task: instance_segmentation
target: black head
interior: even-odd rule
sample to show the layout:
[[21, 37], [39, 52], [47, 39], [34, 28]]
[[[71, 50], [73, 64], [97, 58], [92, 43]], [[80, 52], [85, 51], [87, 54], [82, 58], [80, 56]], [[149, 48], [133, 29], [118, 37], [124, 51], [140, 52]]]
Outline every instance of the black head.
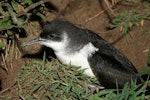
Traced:
[[66, 21], [54, 21], [50, 23], [47, 24], [47, 26], [46, 24], [42, 30], [41, 35], [40, 33], [40, 38], [48, 40], [57, 41], [58, 41], [58, 42], [62, 40], [63, 38], [64, 33], [69, 33], [67, 32], [66, 31], [71, 28], [71, 25], [73, 28], [72, 24], [71, 24]]
[[57, 49], [59, 50], [63, 48], [71, 48], [75, 50], [75, 49], [79, 49], [83, 46], [81, 45], [84, 44], [88, 42], [88, 40], [86, 38], [86, 34], [83, 33], [85, 33], [83, 29], [79, 28], [72, 24], [66, 21], [56, 20], [58, 21], [53, 21], [44, 26], [40, 35], [37, 39], [27, 42], [23, 43], [22, 46], [30, 45], [40, 43], [38, 44], [42, 44], [48, 47], [52, 48], [52, 49], [57, 51]]

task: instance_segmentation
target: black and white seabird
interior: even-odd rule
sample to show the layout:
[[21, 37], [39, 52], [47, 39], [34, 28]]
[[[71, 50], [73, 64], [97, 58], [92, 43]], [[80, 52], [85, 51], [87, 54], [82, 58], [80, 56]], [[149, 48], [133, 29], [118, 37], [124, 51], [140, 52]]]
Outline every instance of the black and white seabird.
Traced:
[[91, 30], [79, 28], [72, 24], [67, 21], [56, 20], [46, 25], [45, 25], [39, 37], [38, 38], [28, 42], [25, 42], [21, 45], [24, 46], [35, 44], [41, 44], [53, 49], [55, 54], [60, 61], [61, 63], [66, 64], [64, 65], [70, 64], [74, 66], [81, 66], [81, 69], [86, 69], [84, 73], [85, 74], [90, 77], [95, 77], [95, 75], [103, 87], [107, 88], [116, 88], [116, 82], [118, 83], [118, 87], [122, 89], [126, 82], [129, 82], [130, 84], [131, 80], [136, 80], [138, 84], [140, 81], [138, 77], [138, 73], [134, 66], [133, 65], [126, 57], [110, 44], [103, 39]]

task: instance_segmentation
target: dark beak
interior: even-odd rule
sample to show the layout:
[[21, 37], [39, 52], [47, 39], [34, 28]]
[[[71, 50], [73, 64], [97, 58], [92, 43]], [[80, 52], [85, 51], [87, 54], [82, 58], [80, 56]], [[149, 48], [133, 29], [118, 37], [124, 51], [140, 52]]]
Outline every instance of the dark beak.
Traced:
[[26, 42], [22, 43], [21, 45], [22, 47], [35, 44], [41, 43], [42, 40], [39, 38]]

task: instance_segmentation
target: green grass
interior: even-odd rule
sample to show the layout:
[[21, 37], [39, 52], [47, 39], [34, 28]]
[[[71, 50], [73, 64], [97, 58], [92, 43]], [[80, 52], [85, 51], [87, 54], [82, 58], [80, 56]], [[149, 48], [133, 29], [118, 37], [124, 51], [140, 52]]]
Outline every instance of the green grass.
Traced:
[[84, 70], [79, 70], [79, 67], [65, 66], [61, 64], [55, 59], [50, 62], [47, 62], [45, 65], [45, 62], [31, 62], [31, 65], [29, 66], [25, 66], [22, 70], [18, 75], [16, 79], [18, 86], [18, 93], [21, 98], [25, 100], [31, 100], [35, 98], [38, 99], [49, 99], [56, 100], [62, 98], [60, 99], [75, 100], [79, 100], [88, 99], [89, 95], [88, 86], [88, 84], [97, 83], [96, 79], [89, 78], [86, 76], [82, 74]]
[[97, 80], [94, 78], [90, 78], [84, 75], [83, 74], [84, 70], [79, 70], [80, 67], [74, 67], [69, 65], [65, 66], [60, 63], [55, 59], [54, 59], [50, 62], [46, 61], [45, 56], [42, 62], [38, 61], [26, 61], [26, 65], [22, 70], [17, 76], [16, 79], [18, 91], [18, 96], [23, 100], [147, 100], [145, 99], [149, 97], [144, 94], [146, 83], [140, 90], [136, 91], [135, 90], [139, 87], [134, 83], [132, 83], [131, 87], [127, 84], [121, 92], [117, 89], [107, 89], [99, 91], [95, 94], [90, 94], [88, 88], [88, 84], [92, 84], [97, 86], [98, 84]]

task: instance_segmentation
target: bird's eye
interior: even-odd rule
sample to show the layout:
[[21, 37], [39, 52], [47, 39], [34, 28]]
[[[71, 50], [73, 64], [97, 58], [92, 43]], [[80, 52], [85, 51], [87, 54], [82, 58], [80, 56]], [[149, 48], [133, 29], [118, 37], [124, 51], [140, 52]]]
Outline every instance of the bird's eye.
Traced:
[[48, 38], [52, 39], [56, 37], [56, 35], [54, 34], [50, 34], [49, 33]]
[[59, 34], [55, 33], [49, 33], [51, 34], [47, 34], [45, 38], [49, 40], [58, 41], [59, 41], [61, 40], [61, 36]]

